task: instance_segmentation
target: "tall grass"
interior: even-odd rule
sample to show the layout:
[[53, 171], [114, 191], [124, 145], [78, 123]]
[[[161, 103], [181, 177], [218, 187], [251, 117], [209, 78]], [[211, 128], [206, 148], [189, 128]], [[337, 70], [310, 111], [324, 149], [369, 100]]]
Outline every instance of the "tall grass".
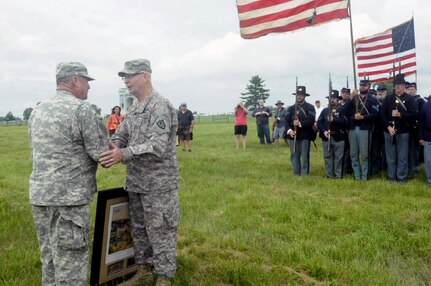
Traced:
[[[173, 285], [431, 285], [431, 193], [425, 182], [423, 171], [414, 179], [403, 185], [391, 184], [383, 176], [367, 181], [356, 181], [349, 177], [342, 180], [325, 180], [322, 147], [312, 148], [310, 177], [296, 177], [292, 175], [288, 149], [285, 145], [277, 146], [259, 145], [254, 124], [249, 124], [248, 148], [235, 150], [232, 123], [197, 124], [194, 131], [193, 152], [182, 152], [179, 148], [181, 221], [179, 229], [178, 254], [178, 271]], [[40, 267], [38, 246], [28, 201], [28, 180], [31, 170], [27, 126], [0, 127], [0, 248], [0, 285], [40, 285]], [[123, 186], [125, 167], [119, 164], [110, 169], [98, 169], [99, 189]]]

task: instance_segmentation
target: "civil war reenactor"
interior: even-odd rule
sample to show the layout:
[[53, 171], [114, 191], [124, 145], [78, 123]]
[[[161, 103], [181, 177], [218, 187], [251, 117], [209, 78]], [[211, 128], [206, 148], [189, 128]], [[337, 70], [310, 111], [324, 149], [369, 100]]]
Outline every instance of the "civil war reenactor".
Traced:
[[385, 136], [385, 149], [386, 153], [388, 180], [403, 183], [407, 181], [408, 177], [409, 130], [412, 123], [417, 119], [417, 106], [414, 98], [405, 92], [405, 83], [404, 74], [399, 74], [395, 76], [394, 83], [394, 93], [386, 97], [382, 106], [383, 110], [382, 115], [382, 120], [385, 127], [384, 138]]
[[348, 119], [346, 115], [343, 111], [344, 109], [338, 103], [341, 98], [338, 90], [332, 90], [330, 94], [327, 98], [329, 99], [329, 106], [323, 109], [318, 119], [317, 124], [322, 142], [326, 173], [326, 177], [328, 178], [343, 179], [343, 161], [345, 146], [345, 138], [346, 128], [348, 125]]
[[305, 97], [310, 95], [306, 93], [306, 86], [297, 86], [295, 96], [296, 96], [296, 100], [295, 104], [289, 107], [287, 111], [286, 122], [286, 126], [291, 154], [290, 158], [291, 160], [293, 174], [298, 176], [305, 175], [309, 175], [309, 164], [310, 142], [315, 139], [316, 133], [313, 129], [313, 125], [315, 121], [315, 109], [313, 105], [306, 102]]
[[413, 121], [410, 129], [409, 146], [409, 177], [412, 178], [416, 172], [417, 174], [419, 170], [419, 162], [423, 160], [423, 146], [419, 144], [419, 134], [418, 130], [419, 122], [419, 118], [422, 108], [425, 103], [425, 101], [421, 96], [417, 94], [417, 86], [415, 82], [411, 82], [406, 85], [406, 92], [412, 96], [415, 99], [417, 107], [417, 118]]
[[349, 134], [350, 154], [355, 180], [368, 180], [370, 174], [369, 159], [372, 135], [373, 124], [379, 117], [379, 106], [377, 100], [372, 96], [368, 94], [370, 87], [370, 82], [367, 78], [360, 81], [360, 90], [358, 95], [356, 90], [352, 93], [353, 97], [348, 106], [349, 122], [350, 129]]
[[[382, 157], [379, 151], [381, 148], [378, 147], [379, 143], [380, 136], [383, 137], [383, 133], [382, 128], [379, 128], [380, 120], [376, 120], [373, 127], [372, 132], [371, 144], [370, 149], [370, 168], [369, 172], [371, 176], [377, 176], [381, 171], [381, 163]], [[377, 99], [377, 91], [374, 89], [369, 89], [368, 94], [373, 97]], [[377, 100], [379, 104], [379, 115], [382, 116], [380, 115], [381, 109], [381, 103]]]
[[[353, 172], [350, 156], [350, 146], [348, 136], [349, 126], [346, 126], [344, 136], [345, 146], [343, 158], [343, 174], [352, 174]], [[351, 93], [350, 95], [351, 90], [349, 88], [343, 87], [340, 92], [341, 96], [341, 100], [339, 100], [339, 104], [343, 109], [343, 113], [348, 114], [348, 110], [347, 108], [349, 105], [350, 100], [351, 102]]]
[[[371, 175], [375, 176], [379, 174], [382, 170], [386, 170], [386, 158], [384, 144], [384, 127], [381, 120], [375, 120], [374, 127], [372, 136], [371, 151]], [[375, 98], [377, 99], [379, 106], [379, 110], [380, 118], [382, 115], [382, 106], [384, 98], [387, 96], [387, 89], [385, 85], [378, 85]]]
[[287, 110], [283, 107], [284, 103], [280, 100], [278, 100], [276, 104], [275, 104], [277, 108], [274, 113], [274, 121], [273, 126], [274, 124], [273, 133], [274, 142], [278, 147], [279, 143], [279, 141], [282, 137], [285, 141], [287, 145], [287, 139], [283, 137], [286, 132], [286, 120]]

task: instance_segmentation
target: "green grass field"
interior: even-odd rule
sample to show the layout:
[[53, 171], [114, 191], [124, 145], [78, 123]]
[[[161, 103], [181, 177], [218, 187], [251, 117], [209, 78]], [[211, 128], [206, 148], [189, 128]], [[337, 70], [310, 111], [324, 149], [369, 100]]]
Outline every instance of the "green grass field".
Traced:
[[[184, 153], [179, 149], [181, 217], [178, 246], [178, 271], [173, 285], [431, 285], [431, 189], [426, 185], [422, 167], [418, 177], [404, 185], [391, 184], [385, 180], [384, 176], [367, 181], [355, 181], [350, 177], [338, 181], [325, 179], [322, 146], [312, 147], [311, 162], [311, 175], [307, 177], [292, 177], [288, 147], [259, 145], [255, 127], [250, 119], [247, 149], [234, 149], [233, 123], [197, 124], [194, 131], [193, 153]], [[0, 127], [0, 285], [40, 285], [41, 265], [39, 261], [39, 252], [28, 199], [28, 181], [31, 170], [27, 126]], [[125, 166], [118, 165], [110, 169], [98, 169], [99, 189], [122, 186], [125, 175]]]

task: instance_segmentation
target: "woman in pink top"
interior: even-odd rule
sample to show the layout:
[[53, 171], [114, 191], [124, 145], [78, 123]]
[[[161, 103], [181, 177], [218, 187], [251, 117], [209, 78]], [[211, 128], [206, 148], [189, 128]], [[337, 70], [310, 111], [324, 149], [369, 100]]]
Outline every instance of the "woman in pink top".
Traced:
[[235, 119], [234, 133], [236, 136], [236, 149], [240, 148], [239, 147], [240, 141], [240, 137], [242, 134], [242, 144], [243, 148], [246, 148], [246, 144], [247, 124], [247, 117], [248, 109], [243, 106], [243, 102], [242, 101], [234, 108], [234, 112], [236, 120]]

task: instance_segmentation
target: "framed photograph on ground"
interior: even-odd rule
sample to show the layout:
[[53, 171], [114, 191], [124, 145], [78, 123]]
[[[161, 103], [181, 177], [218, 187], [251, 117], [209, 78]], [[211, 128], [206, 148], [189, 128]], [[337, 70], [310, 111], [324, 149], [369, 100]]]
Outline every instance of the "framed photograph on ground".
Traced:
[[93, 247], [91, 268], [90, 285], [96, 285], [103, 284], [136, 271], [137, 266], [134, 257], [133, 243], [131, 233], [129, 212], [128, 205], [128, 193], [122, 188], [116, 188], [107, 190], [99, 191], [98, 194], [94, 232]]

